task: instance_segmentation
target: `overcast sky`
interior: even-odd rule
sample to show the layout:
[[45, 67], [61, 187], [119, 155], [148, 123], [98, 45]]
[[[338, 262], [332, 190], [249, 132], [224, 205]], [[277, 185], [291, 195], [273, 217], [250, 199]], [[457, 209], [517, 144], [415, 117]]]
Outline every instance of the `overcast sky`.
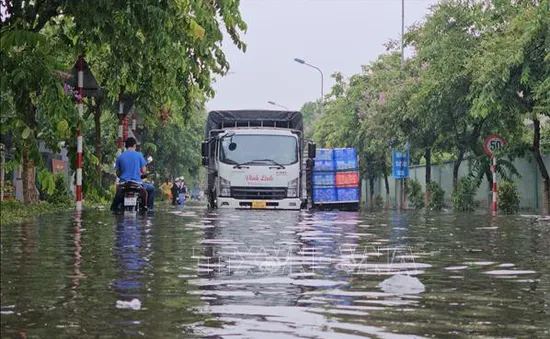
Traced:
[[[248, 44], [246, 53], [239, 52], [226, 38], [224, 49], [233, 73], [218, 79], [214, 86], [217, 95], [207, 103], [208, 110], [217, 109], [274, 109], [267, 102], [272, 101], [296, 111], [307, 101], [314, 101], [320, 97], [321, 86], [320, 75], [315, 69], [296, 63], [293, 59], [297, 57], [322, 69], [324, 76], [324, 93], [328, 93], [334, 82], [330, 76], [334, 71], [340, 71], [347, 77], [361, 71], [361, 65], [367, 64], [385, 51], [383, 44], [391, 39], [400, 39], [401, 25], [401, 0], [241, 0], [241, 12], [248, 27], [247, 33], [242, 38]], [[405, 25], [408, 26], [423, 19], [436, 0], [405, 0]]]

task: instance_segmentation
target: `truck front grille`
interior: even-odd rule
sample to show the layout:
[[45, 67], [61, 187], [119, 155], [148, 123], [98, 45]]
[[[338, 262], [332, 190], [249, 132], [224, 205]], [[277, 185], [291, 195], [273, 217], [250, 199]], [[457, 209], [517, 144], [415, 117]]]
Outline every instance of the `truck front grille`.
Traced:
[[272, 200], [283, 199], [287, 197], [287, 187], [231, 187], [231, 197], [237, 199], [243, 199], [266, 200]]

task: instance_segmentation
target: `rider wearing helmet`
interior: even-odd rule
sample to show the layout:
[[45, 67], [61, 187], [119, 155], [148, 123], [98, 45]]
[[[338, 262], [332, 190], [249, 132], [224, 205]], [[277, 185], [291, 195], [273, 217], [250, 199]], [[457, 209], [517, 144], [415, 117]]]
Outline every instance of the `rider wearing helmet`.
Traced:
[[[147, 172], [147, 163], [141, 152], [136, 152], [137, 142], [135, 138], [130, 137], [125, 140], [126, 151], [123, 152], [116, 160], [115, 168], [117, 175], [120, 179], [119, 184], [130, 181], [141, 184], [146, 189], [147, 205], [148, 210], [152, 211], [154, 206], [154, 191], [155, 189], [153, 185], [149, 183], [142, 182], [141, 175], [146, 174]], [[111, 209], [112, 210], [116, 209], [118, 205], [122, 203], [123, 195], [118, 190], [115, 195]]]

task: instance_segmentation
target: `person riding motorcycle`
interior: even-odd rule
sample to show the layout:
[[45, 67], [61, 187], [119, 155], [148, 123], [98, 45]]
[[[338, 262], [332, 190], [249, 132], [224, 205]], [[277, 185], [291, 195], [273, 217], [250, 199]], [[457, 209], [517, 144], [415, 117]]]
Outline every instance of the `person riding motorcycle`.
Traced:
[[123, 152], [116, 160], [115, 168], [117, 175], [120, 179], [118, 188], [112, 203], [111, 210], [116, 210], [123, 201], [124, 199], [123, 191], [120, 187], [120, 184], [131, 181], [140, 184], [145, 189], [146, 193], [144, 199], [147, 203], [147, 209], [152, 212], [154, 205], [154, 193], [155, 187], [149, 183], [142, 182], [141, 176], [147, 174], [147, 163], [141, 152], [136, 152], [137, 142], [135, 138], [130, 137], [125, 140], [126, 151]]

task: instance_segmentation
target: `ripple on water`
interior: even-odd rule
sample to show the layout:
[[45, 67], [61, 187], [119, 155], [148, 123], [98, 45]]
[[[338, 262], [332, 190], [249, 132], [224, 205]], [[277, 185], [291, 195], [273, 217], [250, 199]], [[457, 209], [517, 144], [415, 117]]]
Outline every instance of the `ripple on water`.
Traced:
[[531, 274], [535, 274], [538, 272], [531, 270], [490, 270], [492, 271], [483, 272], [483, 273], [491, 275], [501, 276], [512, 275], [520, 275]]
[[[266, 212], [217, 210], [210, 213], [197, 208], [190, 211], [156, 212], [154, 216], [121, 219], [106, 212], [87, 213], [78, 221], [71, 215], [45, 217], [35, 221], [0, 229], [2, 281], [1, 337], [16, 337], [20, 328], [26, 328], [28, 337], [102, 336], [113, 337], [126, 333], [152, 337], [198, 336], [288, 338], [418, 338], [426, 334], [436, 337], [544, 337], [548, 335], [547, 305], [542, 302], [550, 291], [550, 282], [544, 273], [549, 270], [550, 252], [547, 229], [528, 220], [499, 219], [499, 228], [494, 228], [494, 219], [481, 215], [429, 214], [385, 211], [381, 213]], [[426, 285], [422, 293], [406, 294], [381, 288], [381, 283], [396, 274], [408, 275]], [[144, 304], [139, 310], [115, 308], [117, 301], [130, 302], [135, 298]]]
[[467, 266], [451, 266], [449, 267], [445, 267], [446, 270], [454, 271], [467, 269], [469, 267]]

